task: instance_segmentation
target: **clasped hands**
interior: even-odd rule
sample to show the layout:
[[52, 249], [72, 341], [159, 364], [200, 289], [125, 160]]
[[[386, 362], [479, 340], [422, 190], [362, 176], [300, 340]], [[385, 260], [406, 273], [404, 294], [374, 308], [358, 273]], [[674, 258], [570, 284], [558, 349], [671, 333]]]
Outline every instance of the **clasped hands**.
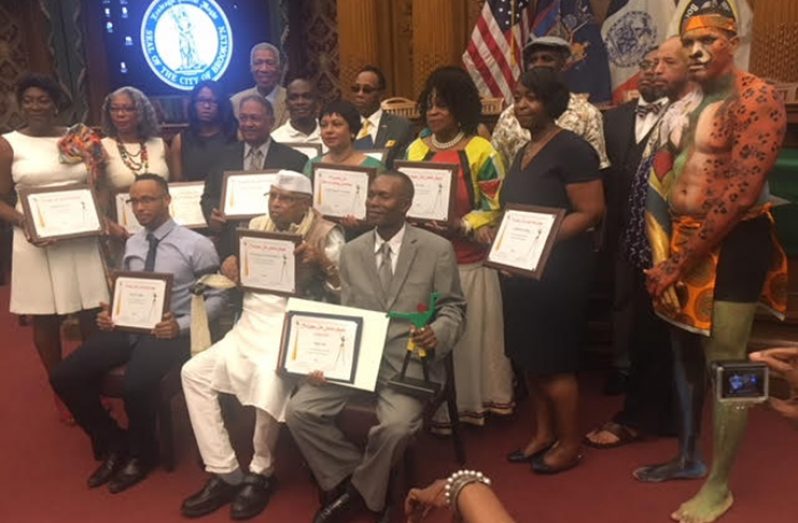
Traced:
[[660, 307], [669, 312], [679, 311], [680, 305], [676, 289], [684, 285], [680, 280], [682, 275], [682, 270], [671, 257], [649, 269], [643, 271], [646, 276], [646, 289]]
[[[173, 312], [166, 312], [163, 317], [162, 321], [155, 325], [150, 334], [159, 339], [173, 339], [179, 336], [180, 332], [180, 327], [175, 318]], [[101, 309], [96, 318], [96, 323], [99, 329], [103, 331], [112, 331], [115, 326], [111, 317], [109, 304], [105, 303], [100, 303]]]

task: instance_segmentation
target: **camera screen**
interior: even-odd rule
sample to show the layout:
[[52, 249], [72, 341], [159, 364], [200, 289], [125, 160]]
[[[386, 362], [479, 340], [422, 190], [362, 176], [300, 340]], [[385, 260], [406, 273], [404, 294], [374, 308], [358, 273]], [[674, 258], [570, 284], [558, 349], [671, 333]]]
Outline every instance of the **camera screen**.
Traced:
[[720, 374], [722, 380], [721, 387], [721, 397], [725, 399], [737, 399], [760, 398], [765, 396], [767, 375], [764, 367], [749, 367], [745, 368], [723, 368]]

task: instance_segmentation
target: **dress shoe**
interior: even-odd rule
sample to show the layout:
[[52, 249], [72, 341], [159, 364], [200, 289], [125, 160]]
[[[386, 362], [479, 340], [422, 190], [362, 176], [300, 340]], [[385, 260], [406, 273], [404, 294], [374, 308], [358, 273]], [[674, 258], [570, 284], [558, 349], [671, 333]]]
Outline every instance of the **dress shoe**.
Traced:
[[259, 514], [265, 509], [276, 486], [276, 482], [275, 478], [253, 473], [248, 473], [243, 480], [242, 487], [238, 492], [233, 501], [231, 507], [231, 517], [235, 520], [242, 520], [251, 518]]
[[364, 506], [363, 499], [355, 489], [350, 486], [344, 493], [330, 503], [320, 509], [314, 517], [313, 523], [331, 523], [343, 521], [345, 516], [353, 514]]
[[113, 494], [119, 493], [129, 488], [138, 483], [146, 477], [153, 467], [151, 464], [137, 457], [131, 457], [124, 465], [113, 477], [108, 484], [109, 491]]
[[87, 481], [88, 488], [96, 488], [108, 482], [121, 467], [124, 463], [124, 457], [119, 453], [109, 453], [103, 462], [91, 475]]
[[507, 461], [514, 464], [527, 463], [532, 463], [535, 459], [549, 451], [556, 443], [556, 441], [550, 443], [538, 451], [529, 455], [525, 455], [522, 449], [517, 449], [506, 456]]
[[201, 517], [214, 511], [233, 500], [241, 486], [228, 483], [218, 476], [214, 474], [206, 483], [204, 487], [198, 492], [185, 499], [181, 507], [181, 513], [185, 516], [191, 518]]
[[531, 468], [534, 473], [542, 475], [552, 475], [567, 471], [577, 466], [581, 461], [583, 457], [582, 453], [580, 452], [569, 462], [557, 467], [553, 467], [545, 463], [545, 454], [539, 456], [534, 460], [532, 462]]

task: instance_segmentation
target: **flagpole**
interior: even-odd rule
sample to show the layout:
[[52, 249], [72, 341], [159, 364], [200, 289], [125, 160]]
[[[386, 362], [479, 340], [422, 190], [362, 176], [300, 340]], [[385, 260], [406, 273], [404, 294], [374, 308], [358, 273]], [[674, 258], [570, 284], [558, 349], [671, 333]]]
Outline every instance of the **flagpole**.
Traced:
[[511, 0], [511, 29], [510, 33], [511, 39], [511, 49], [512, 65], [515, 66], [517, 65], [516, 59], [515, 38], [515, 26], [516, 8], [517, 0]]

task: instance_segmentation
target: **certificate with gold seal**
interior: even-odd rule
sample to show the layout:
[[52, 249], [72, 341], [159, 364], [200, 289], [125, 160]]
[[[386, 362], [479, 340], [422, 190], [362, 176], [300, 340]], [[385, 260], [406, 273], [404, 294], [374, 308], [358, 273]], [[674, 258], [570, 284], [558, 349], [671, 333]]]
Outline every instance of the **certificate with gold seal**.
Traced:
[[315, 163], [313, 167], [313, 207], [327, 218], [338, 219], [350, 216], [363, 221], [366, 216], [366, 202], [369, 183], [376, 173], [376, 168], [353, 166], [346, 166], [324, 163]]
[[408, 176], [414, 184], [414, 196], [412, 204], [407, 214], [408, 221], [430, 221], [445, 226], [451, 219], [454, 214], [454, 207], [456, 191], [456, 177], [459, 167], [454, 164], [443, 164], [432, 162], [395, 161], [394, 167]]
[[306, 375], [315, 371], [323, 372], [325, 379], [329, 381], [350, 384], [354, 383], [360, 350], [363, 322], [362, 317], [312, 312], [291, 311], [286, 313], [279, 364], [279, 369], [289, 374]]
[[164, 315], [169, 309], [173, 275], [165, 273], [143, 272], [118, 272], [113, 275], [113, 288], [111, 303], [111, 317], [115, 329], [125, 331], [139, 333], [150, 333], [157, 324], [162, 321]]
[[512, 204], [507, 204], [486, 261], [485, 265], [535, 279], [541, 278], [565, 213], [564, 209]]
[[102, 219], [98, 209], [94, 192], [87, 184], [70, 184], [52, 187], [20, 188], [19, 193], [25, 219], [25, 225], [33, 241], [56, 240], [99, 235], [103, 232]]
[[268, 194], [277, 176], [277, 170], [266, 170], [262, 171], [225, 171], [224, 175], [221, 202], [219, 208], [227, 219], [244, 220], [263, 215], [268, 213]]
[[298, 265], [295, 250], [302, 240], [299, 235], [258, 231], [247, 229], [237, 229], [238, 247], [239, 277], [240, 285], [243, 290], [255, 292], [263, 292], [287, 296], [294, 296], [297, 292], [297, 269]]

